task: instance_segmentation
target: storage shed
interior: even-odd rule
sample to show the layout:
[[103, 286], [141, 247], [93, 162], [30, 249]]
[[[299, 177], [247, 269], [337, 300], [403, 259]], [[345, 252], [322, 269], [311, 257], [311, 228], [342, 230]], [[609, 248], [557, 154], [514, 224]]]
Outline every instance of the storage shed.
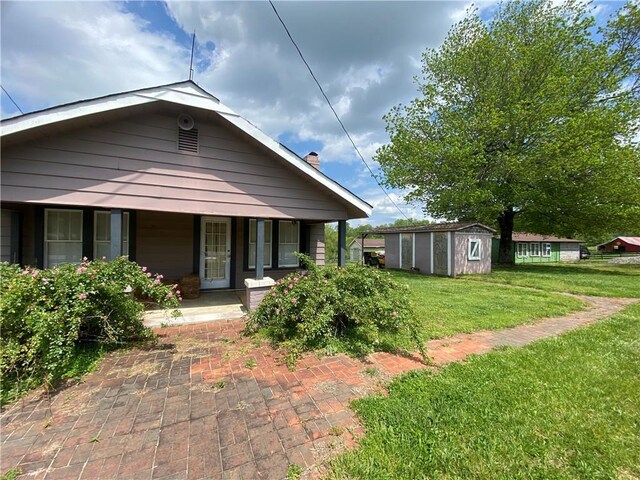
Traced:
[[414, 270], [424, 274], [429, 274], [447, 276], [455, 276], [463, 274], [478, 274], [491, 273], [491, 240], [495, 230], [479, 223], [465, 222], [456, 223], [442, 223], [405, 227], [396, 227], [376, 229], [366, 233], [384, 234], [385, 241], [386, 267], [407, 270]]
[[640, 252], [640, 237], [628, 237], [620, 236], [622, 237], [617, 237], [610, 241], [606, 243], [598, 245], [597, 248], [598, 252], [619, 253]]

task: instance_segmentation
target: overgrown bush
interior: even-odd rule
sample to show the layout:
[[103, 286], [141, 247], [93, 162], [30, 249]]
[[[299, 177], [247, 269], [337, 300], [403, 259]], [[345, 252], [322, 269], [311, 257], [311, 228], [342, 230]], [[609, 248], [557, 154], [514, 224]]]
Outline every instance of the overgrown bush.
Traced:
[[20, 389], [21, 382], [36, 383], [44, 379], [51, 383], [61, 378], [67, 368], [71, 366], [76, 348], [80, 343], [88, 341], [115, 344], [150, 338], [151, 332], [143, 326], [141, 317], [145, 306], [136, 297], [155, 303], [165, 308], [178, 307], [179, 293], [175, 286], [162, 285], [162, 275], [153, 274], [122, 257], [112, 261], [84, 261], [79, 265], [67, 264], [44, 270], [0, 263], [0, 372], [3, 380], [1, 389], [3, 401], [11, 397], [7, 389]]
[[293, 273], [276, 282], [275, 286], [269, 291], [256, 310], [250, 313], [247, 319], [247, 329], [252, 332], [261, 329], [275, 341], [283, 343], [295, 354], [305, 350], [324, 348], [338, 348], [354, 354], [364, 354], [383, 348], [384, 337], [404, 330], [416, 341], [416, 347], [423, 353], [423, 343], [419, 338], [414, 315], [408, 296], [408, 286], [396, 283], [387, 272], [359, 265], [349, 265], [344, 268], [328, 267], [317, 267], [308, 256], [299, 255], [304, 266], [308, 269], [306, 273]]

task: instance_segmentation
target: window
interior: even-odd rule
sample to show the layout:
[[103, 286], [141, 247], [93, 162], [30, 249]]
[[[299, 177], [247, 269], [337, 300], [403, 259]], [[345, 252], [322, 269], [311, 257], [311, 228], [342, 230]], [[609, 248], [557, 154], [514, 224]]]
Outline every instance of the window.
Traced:
[[532, 243], [534, 242], [530, 243], [530, 256], [540, 256], [540, 244], [538, 243]]
[[[272, 220], [264, 220], [264, 268], [271, 268], [272, 264]], [[249, 219], [249, 234], [248, 257], [248, 267], [255, 270], [256, 256], [257, 223], [255, 219]]]
[[[111, 239], [111, 212], [107, 211], [96, 211], [94, 215], [94, 258], [98, 259], [103, 258], [111, 259], [111, 249], [110, 245]], [[122, 215], [122, 255], [128, 256], [129, 252], [129, 213], [125, 211]]]
[[279, 224], [278, 267], [298, 267], [299, 263], [297, 257], [293, 254], [301, 249], [299, 247], [300, 242], [299, 237], [299, 222], [295, 221], [280, 221]]
[[481, 241], [478, 239], [469, 239], [468, 244], [468, 260], [481, 260]]
[[516, 253], [518, 257], [526, 257], [528, 254], [528, 244], [526, 243], [518, 243]]
[[82, 256], [82, 211], [76, 210], [68, 210], [46, 209], [45, 212], [45, 246], [44, 244], [45, 267], [49, 268], [58, 265], [66, 263], [80, 263]]
[[542, 256], [545, 257], [550, 257], [551, 255], [551, 243], [543, 243], [542, 246]]

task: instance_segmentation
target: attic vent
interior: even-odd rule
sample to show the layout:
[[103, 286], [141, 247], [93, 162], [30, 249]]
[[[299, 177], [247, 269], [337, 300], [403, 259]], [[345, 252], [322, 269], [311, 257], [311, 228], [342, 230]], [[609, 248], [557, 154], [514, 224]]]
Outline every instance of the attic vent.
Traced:
[[193, 128], [189, 130], [184, 130], [178, 127], [178, 152], [198, 153], [198, 128]]

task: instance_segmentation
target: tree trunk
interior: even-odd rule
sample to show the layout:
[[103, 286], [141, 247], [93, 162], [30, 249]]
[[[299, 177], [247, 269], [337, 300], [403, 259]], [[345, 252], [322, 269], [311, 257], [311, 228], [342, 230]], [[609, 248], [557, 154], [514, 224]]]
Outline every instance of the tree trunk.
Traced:
[[500, 229], [500, 238], [499, 247], [498, 264], [505, 265], [513, 266], [514, 262], [512, 235], [513, 231], [515, 212], [511, 208], [504, 211], [498, 218], [498, 222]]

